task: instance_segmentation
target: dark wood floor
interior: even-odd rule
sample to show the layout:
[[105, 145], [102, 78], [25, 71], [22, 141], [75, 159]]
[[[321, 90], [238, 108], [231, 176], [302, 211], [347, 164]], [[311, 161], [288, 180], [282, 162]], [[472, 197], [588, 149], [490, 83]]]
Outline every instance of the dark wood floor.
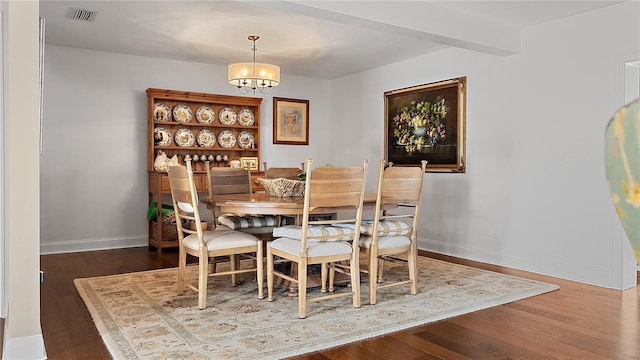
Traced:
[[[554, 292], [364, 341], [297, 357], [310, 360], [383, 359], [564, 359], [640, 359], [640, 288], [623, 291], [611, 290], [500, 267], [428, 253], [423, 255], [490, 270], [558, 284], [562, 289]], [[177, 266], [177, 252], [166, 249], [161, 256], [145, 247], [69, 254], [45, 255], [41, 257], [41, 267], [45, 274], [45, 280], [41, 290], [41, 323], [48, 359], [111, 359], [97, 331], [87, 310], [75, 289], [72, 279]]]

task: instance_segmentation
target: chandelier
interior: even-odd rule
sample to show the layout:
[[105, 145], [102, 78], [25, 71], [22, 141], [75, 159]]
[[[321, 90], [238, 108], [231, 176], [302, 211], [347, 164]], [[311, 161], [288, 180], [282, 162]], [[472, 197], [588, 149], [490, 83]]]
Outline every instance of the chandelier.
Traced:
[[252, 35], [247, 38], [253, 42], [252, 53], [253, 51], [253, 61], [250, 63], [236, 63], [228, 65], [228, 82], [232, 85], [236, 86], [242, 94], [246, 94], [252, 91], [255, 95], [256, 91], [260, 93], [268, 93], [271, 88], [279, 85], [280, 81], [280, 69], [278, 66], [264, 63], [256, 63], [256, 42], [260, 37], [256, 35]]

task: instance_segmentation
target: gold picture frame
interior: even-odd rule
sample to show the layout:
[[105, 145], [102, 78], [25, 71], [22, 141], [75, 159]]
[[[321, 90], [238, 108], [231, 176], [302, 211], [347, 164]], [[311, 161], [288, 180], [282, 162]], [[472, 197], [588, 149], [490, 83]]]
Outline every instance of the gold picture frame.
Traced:
[[428, 160], [427, 172], [441, 172], [466, 173], [466, 77], [460, 77], [441, 81], [385, 92], [384, 109], [385, 118], [384, 135], [384, 158], [396, 166], [419, 164], [423, 160]]
[[248, 167], [250, 171], [257, 171], [259, 170], [259, 166], [258, 157], [241, 157], [240, 160], [240, 167], [244, 169]]
[[273, 144], [308, 145], [309, 141], [309, 100], [304, 100], [273, 97]]

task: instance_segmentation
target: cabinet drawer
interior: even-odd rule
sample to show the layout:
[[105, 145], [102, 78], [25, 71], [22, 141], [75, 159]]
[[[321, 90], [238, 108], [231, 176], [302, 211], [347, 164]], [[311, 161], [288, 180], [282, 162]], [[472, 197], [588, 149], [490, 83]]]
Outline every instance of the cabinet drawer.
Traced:
[[264, 173], [263, 171], [259, 171], [257, 172], [255, 171], [251, 173], [251, 183], [252, 191], [255, 192], [264, 192], [265, 190], [263, 186], [258, 180], [258, 178], [264, 178]]
[[[194, 174], [193, 179], [194, 177], [194, 183], [198, 192], [206, 192], [208, 188], [207, 187], [207, 183], [206, 174]], [[170, 193], [171, 191], [169, 179], [167, 174], [158, 174], [160, 181], [160, 191], [163, 193]]]

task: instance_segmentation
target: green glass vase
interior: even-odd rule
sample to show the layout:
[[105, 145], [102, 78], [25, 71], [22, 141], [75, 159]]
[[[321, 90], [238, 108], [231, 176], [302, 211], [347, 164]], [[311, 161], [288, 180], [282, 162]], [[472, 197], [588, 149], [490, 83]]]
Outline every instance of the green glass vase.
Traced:
[[634, 250], [638, 263], [640, 263], [640, 98], [617, 111], [607, 125], [605, 135], [605, 168], [611, 196], [614, 206]]

